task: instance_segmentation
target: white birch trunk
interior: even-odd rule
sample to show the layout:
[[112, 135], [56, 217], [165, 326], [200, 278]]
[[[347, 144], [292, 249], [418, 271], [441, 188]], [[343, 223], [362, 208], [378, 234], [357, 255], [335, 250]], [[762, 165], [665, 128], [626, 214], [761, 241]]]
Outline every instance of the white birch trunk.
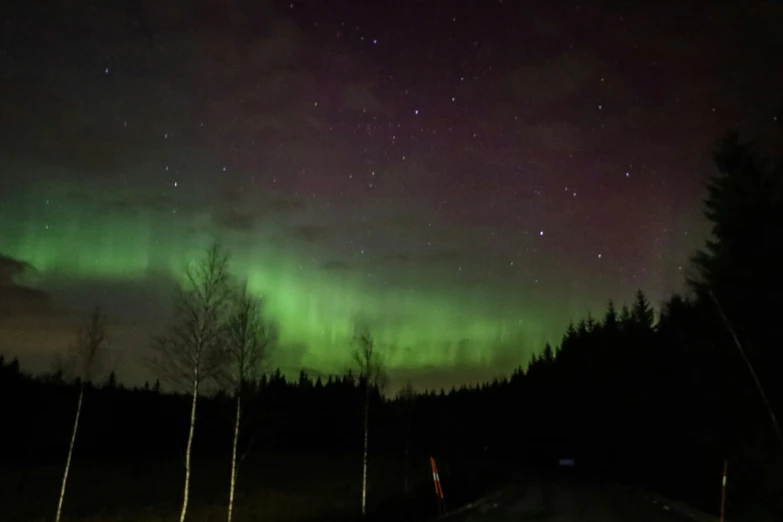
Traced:
[[78, 427], [83, 400], [84, 386], [82, 385], [79, 393], [76, 413], [73, 426], [72, 434], [70, 442], [61, 488], [55, 522], [59, 522], [61, 517], [61, 513], [66, 487], [74, 445]]
[[189, 432], [185, 458], [185, 474], [184, 493], [182, 509], [180, 518], [180, 522], [185, 522], [189, 498], [189, 490], [191, 467], [191, 454], [196, 416], [196, 410], [198, 394], [199, 380], [198, 373], [196, 373], [194, 379]]
[[361, 513], [363, 517], [366, 515], [367, 479], [368, 451], [368, 430], [369, 426], [368, 422], [369, 410], [369, 401], [370, 397], [369, 390], [369, 382], [366, 384], [367, 390], [365, 401], [364, 428], [364, 440], [363, 463], [362, 488], [362, 500]]
[[237, 474], [236, 461], [237, 450], [241, 413], [241, 399], [240, 395], [237, 395], [237, 401], [236, 418], [234, 430], [234, 435], [232, 453], [232, 457], [231, 476], [228, 509], [228, 514], [227, 521], [231, 522], [232, 518], [233, 507], [236, 479]]

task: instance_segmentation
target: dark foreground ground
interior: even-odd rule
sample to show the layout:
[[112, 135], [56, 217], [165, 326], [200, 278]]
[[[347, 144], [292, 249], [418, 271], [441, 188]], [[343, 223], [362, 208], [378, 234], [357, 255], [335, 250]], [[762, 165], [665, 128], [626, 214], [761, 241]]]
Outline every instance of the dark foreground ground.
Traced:
[[490, 495], [473, 508], [464, 510], [448, 518], [448, 522], [511, 522], [526, 521], [549, 522], [706, 522], [716, 519], [691, 510], [686, 514], [679, 510], [680, 506], [670, 505], [664, 500], [631, 489], [604, 482], [598, 482], [564, 474], [545, 473], [516, 481], [498, 493]]
[[[323, 522], [360, 520], [361, 478], [361, 456], [352, 454], [306, 454], [254, 453], [243, 462], [238, 479], [233, 520], [237, 522]], [[74, 459], [65, 497], [62, 522], [158, 522], [178, 520], [182, 496], [183, 466], [178, 456], [163, 458], [151, 458], [117, 461]], [[400, 457], [375, 457], [369, 462], [368, 519], [374, 522], [389, 522], [431, 520], [437, 513], [428, 457], [412, 458], [408, 467], [408, 488], [405, 494], [405, 465]], [[64, 462], [41, 463], [5, 462], [0, 461], [0, 522], [48, 522], [54, 519]], [[227, 459], [199, 459], [194, 459], [188, 522], [226, 521], [230, 463]], [[465, 461], [441, 464], [441, 475], [448, 486], [449, 509], [464, 504], [480, 497], [501, 483], [493, 479], [494, 473], [484, 465]]]
[[[509, 473], [507, 462], [463, 459], [451, 461], [442, 459], [439, 465], [450, 522], [512, 522], [523, 521], [556, 522], [713, 522], [717, 519], [648, 493], [599, 479], [587, 470], [524, 465]], [[291, 454], [255, 453], [240, 468], [234, 512], [234, 522], [360, 522], [361, 457], [353, 454]], [[182, 464], [178, 457], [111, 462], [98, 460], [74, 459], [63, 510], [63, 522], [160, 522], [178, 519], [182, 495]], [[407, 494], [403, 458], [378, 457], [370, 461], [367, 522], [407, 522], [432, 521], [438, 514], [427, 456], [410, 459]], [[54, 520], [63, 463], [45, 465], [16, 463], [12, 466], [0, 466], [0, 522], [33, 522]], [[225, 459], [196, 459], [193, 466], [189, 522], [225, 521], [228, 495], [229, 462]]]

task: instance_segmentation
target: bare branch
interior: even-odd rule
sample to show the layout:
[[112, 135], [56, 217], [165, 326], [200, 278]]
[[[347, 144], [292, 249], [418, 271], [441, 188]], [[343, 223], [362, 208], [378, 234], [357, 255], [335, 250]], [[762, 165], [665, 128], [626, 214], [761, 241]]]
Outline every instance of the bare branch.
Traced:
[[263, 317], [261, 301], [249, 294], [245, 284], [234, 291], [231, 297], [228, 314], [222, 333], [223, 340], [221, 344], [222, 348], [218, 356], [222, 363], [219, 382], [237, 394], [245, 383], [256, 379], [269, 352], [277, 340], [277, 330], [274, 324], [266, 322]]
[[60, 357], [58, 361], [61, 371], [67, 363], [76, 371], [81, 381], [78, 397], [76, 412], [73, 425], [64, 472], [61, 485], [55, 521], [60, 521], [76, 436], [78, 431], [84, 397], [85, 387], [96, 376], [106, 344], [105, 315], [101, 313], [100, 308], [96, 306], [86, 326], [79, 328], [76, 341], [70, 348], [69, 359], [66, 364]]
[[353, 340], [355, 348], [351, 355], [353, 363], [359, 374], [359, 377], [365, 379], [368, 384], [372, 387], [376, 387], [379, 391], [383, 391], [388, 381], [384, 359], [382, 353], [376, 348], [374, 340], [370, 332], [366, 327], [361, 326], [356, 329]]
[[218, 373], [223, 363], [219, 356], [222, 330], [224, 325], [231, 293], [230, 276], [228, 269], [229, 256], [219, 245], [215, 244], [208, 249], [204, 258], [189, 263], [185, 270], [184, 284], [179, 287], [175, 293], [174, 318], [166, 332], [154, 338], [151, 343], [152, 355], [148, 362], [152, 369], [159, 377], [182, 387], [190, 388], [195, 377], [202, 381]]
[[234, 497], [238, 469], [250, 448], [250, 444], [243, 455], [237, 461], [237, 452], [242, 414], [242, 397], [245, 383], [255, 379], [260, 369], [260, 365], [267, 355], [270, 344], [276, 341], [276, 330], [262, 319], [260, 301], [248, 294], [246, 282], [232, 294], [225, 324], [222, 330], [222, 348], [217, 355], [221, 365], [218, 382], [228, 386], [234, 394], [236, 405], [236, 412], [232, 450], [231, 474], [228, 509], [228, 522], [232, 520]]
[[352, 359], [358, 370], [360, 377], [364, 382], [364, 440], [361, 509], [362, 517], [366, 515], [367, 495], [367, 482], [369, 431], [369, 419], [371, 396], [371, 390], [374, 386], [380, 393], [386, 385], [387, 379], [384, 362], [380, 353], [376, 351], [374, 341], [367, 327], [360, 326], [355, 330], [354, 339], [355, 349], [352, 353]]
[[186, 267], [184, 285], [179, 288], [175, 296], [175, 317], [167, 331], [152, 341], [151, 367], [159, 376], [181, 386], [187, 385], [191, 394], [191, 404], [190, 423], [184, 462], [185, 471], [184, 492], [180, 522], [185, 522], [189, 500], [191, 465], [191, 456], [200, 386], [208, 378], [217, 375], [225, 364], [221, 354], [221, 342], [231, 292], [230, 277], [228, 270], [229, 255], [217, 244], [213, 244], [207, 251], [203, 259], [191, 263]]
[[406, 403], [411, 403], [415, 400], [416, 396], [416, 392], [411, 381], [409, 379], [403, 388], [398, 391], [397, 398]]
[[65, 356], [57, 356], [55, 362], [55, 369], [63, 374], [66, 379], [80, 379], [84, 385], [97, 379], [104, 363], [105, 353], [108, 343], [106, 332], [106, 317], [96, 305], [86, 323], [78, 328], [75, 341], [69, 346]]

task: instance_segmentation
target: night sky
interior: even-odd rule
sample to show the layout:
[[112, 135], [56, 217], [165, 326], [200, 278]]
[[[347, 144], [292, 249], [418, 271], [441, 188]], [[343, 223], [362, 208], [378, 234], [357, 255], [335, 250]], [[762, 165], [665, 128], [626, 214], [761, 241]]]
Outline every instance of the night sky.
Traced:
[[609, 299], [624, 303], [641, 287], [655, 304], [683, 287], [689, 259], [709, 230], [701, 215], [702, 184], [712, 172], [710, 156], [715, 141], [732, 126], [750, 137], [774, 126], [783, 96], [783, 5], [779, 2], [648, 2], [648, 7], [624, 2], [410, 1], [233, 1], [145, 2], [69, 2], [67, 7], [34, 8], [22, 1], [3, 18], [0, 68], [0, 255], [0, 352], [19, 356], [24, 368], [43, 371], [72, 338], [76, 318], [97, 301], [110, 315], [112, 342], [110, 364], [127, 381], [147, 378], [142, 361], [149, 339], [167, 319], [173, 283], [186, 262], [216, 238], [232, 252], [234, 272], [264, 299], [268, 316], [279, 324], [281, 339], [270, 363], [287, 371], [340, 372], [348, 367], [349, 339], [354, 323], [367, 322], [384, 351], [394, 380], [438, 387], [506, 374], [549, 341], [557, 344], [569, 320], [601, 312]]

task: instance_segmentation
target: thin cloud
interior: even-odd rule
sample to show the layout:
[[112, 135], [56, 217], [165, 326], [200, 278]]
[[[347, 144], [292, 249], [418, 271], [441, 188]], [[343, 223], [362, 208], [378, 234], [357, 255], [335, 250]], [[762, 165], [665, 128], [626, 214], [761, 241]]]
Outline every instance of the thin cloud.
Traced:
[[305, 202], [301, 199], [295, 198], [287, 198], [279, 197], [271, 200], [264, 203], [264, 207], [276, 213], [288, 213], [303, 210], [306, 206]]
[[399, 263], [406, 263], [411, 262], [412, 258], [409, 253], [403, 252], [394, 252], [385, 255], [380, 258], [380, 262]]
[[336, 260], [333, 260], [325, 262], [321, 265], [322, 270], [333, 271], [346, 271], [351, 269], [351, 265], [345, 262]]
[[509, 74], [508, 86], [510, 94], [515, 98], [525, 103], [537, 106], [555, 104], [580, 95], [586, 87], [599, 84], [602, 70], [612, 71], [607, 66], [587, 52], [568, 51], [542, 63], [521, 67]]
[[416, 258], [419, 260], [426, 263], [439, 263], [456, 260], [463, 256], [459, 250], [449, 250], [442, 250], [426, 253]]
[[253, 230], [256, 226], [260, 219], [259, 215], [249, 211], [231, 208], [222, 207], [212, 213], [212, 219], [215, 225], [231, 230], [243, 232], [247, 232]]
[[324, 243], [331, 235], [328, 229], [325, 227], [317, 225], [301, 225], [291, 229], [295, 238], [307, 243]]
[[6, 318], [14, 316], [26, 316], [43, 314], [49, 311], [51, 307], [49, 295], [45, 292], [18, 283], [17, 280], [28, 274], [34, 273], [35, 269], [28, 263], [11, 257], [0, 254], [0, 316]]

